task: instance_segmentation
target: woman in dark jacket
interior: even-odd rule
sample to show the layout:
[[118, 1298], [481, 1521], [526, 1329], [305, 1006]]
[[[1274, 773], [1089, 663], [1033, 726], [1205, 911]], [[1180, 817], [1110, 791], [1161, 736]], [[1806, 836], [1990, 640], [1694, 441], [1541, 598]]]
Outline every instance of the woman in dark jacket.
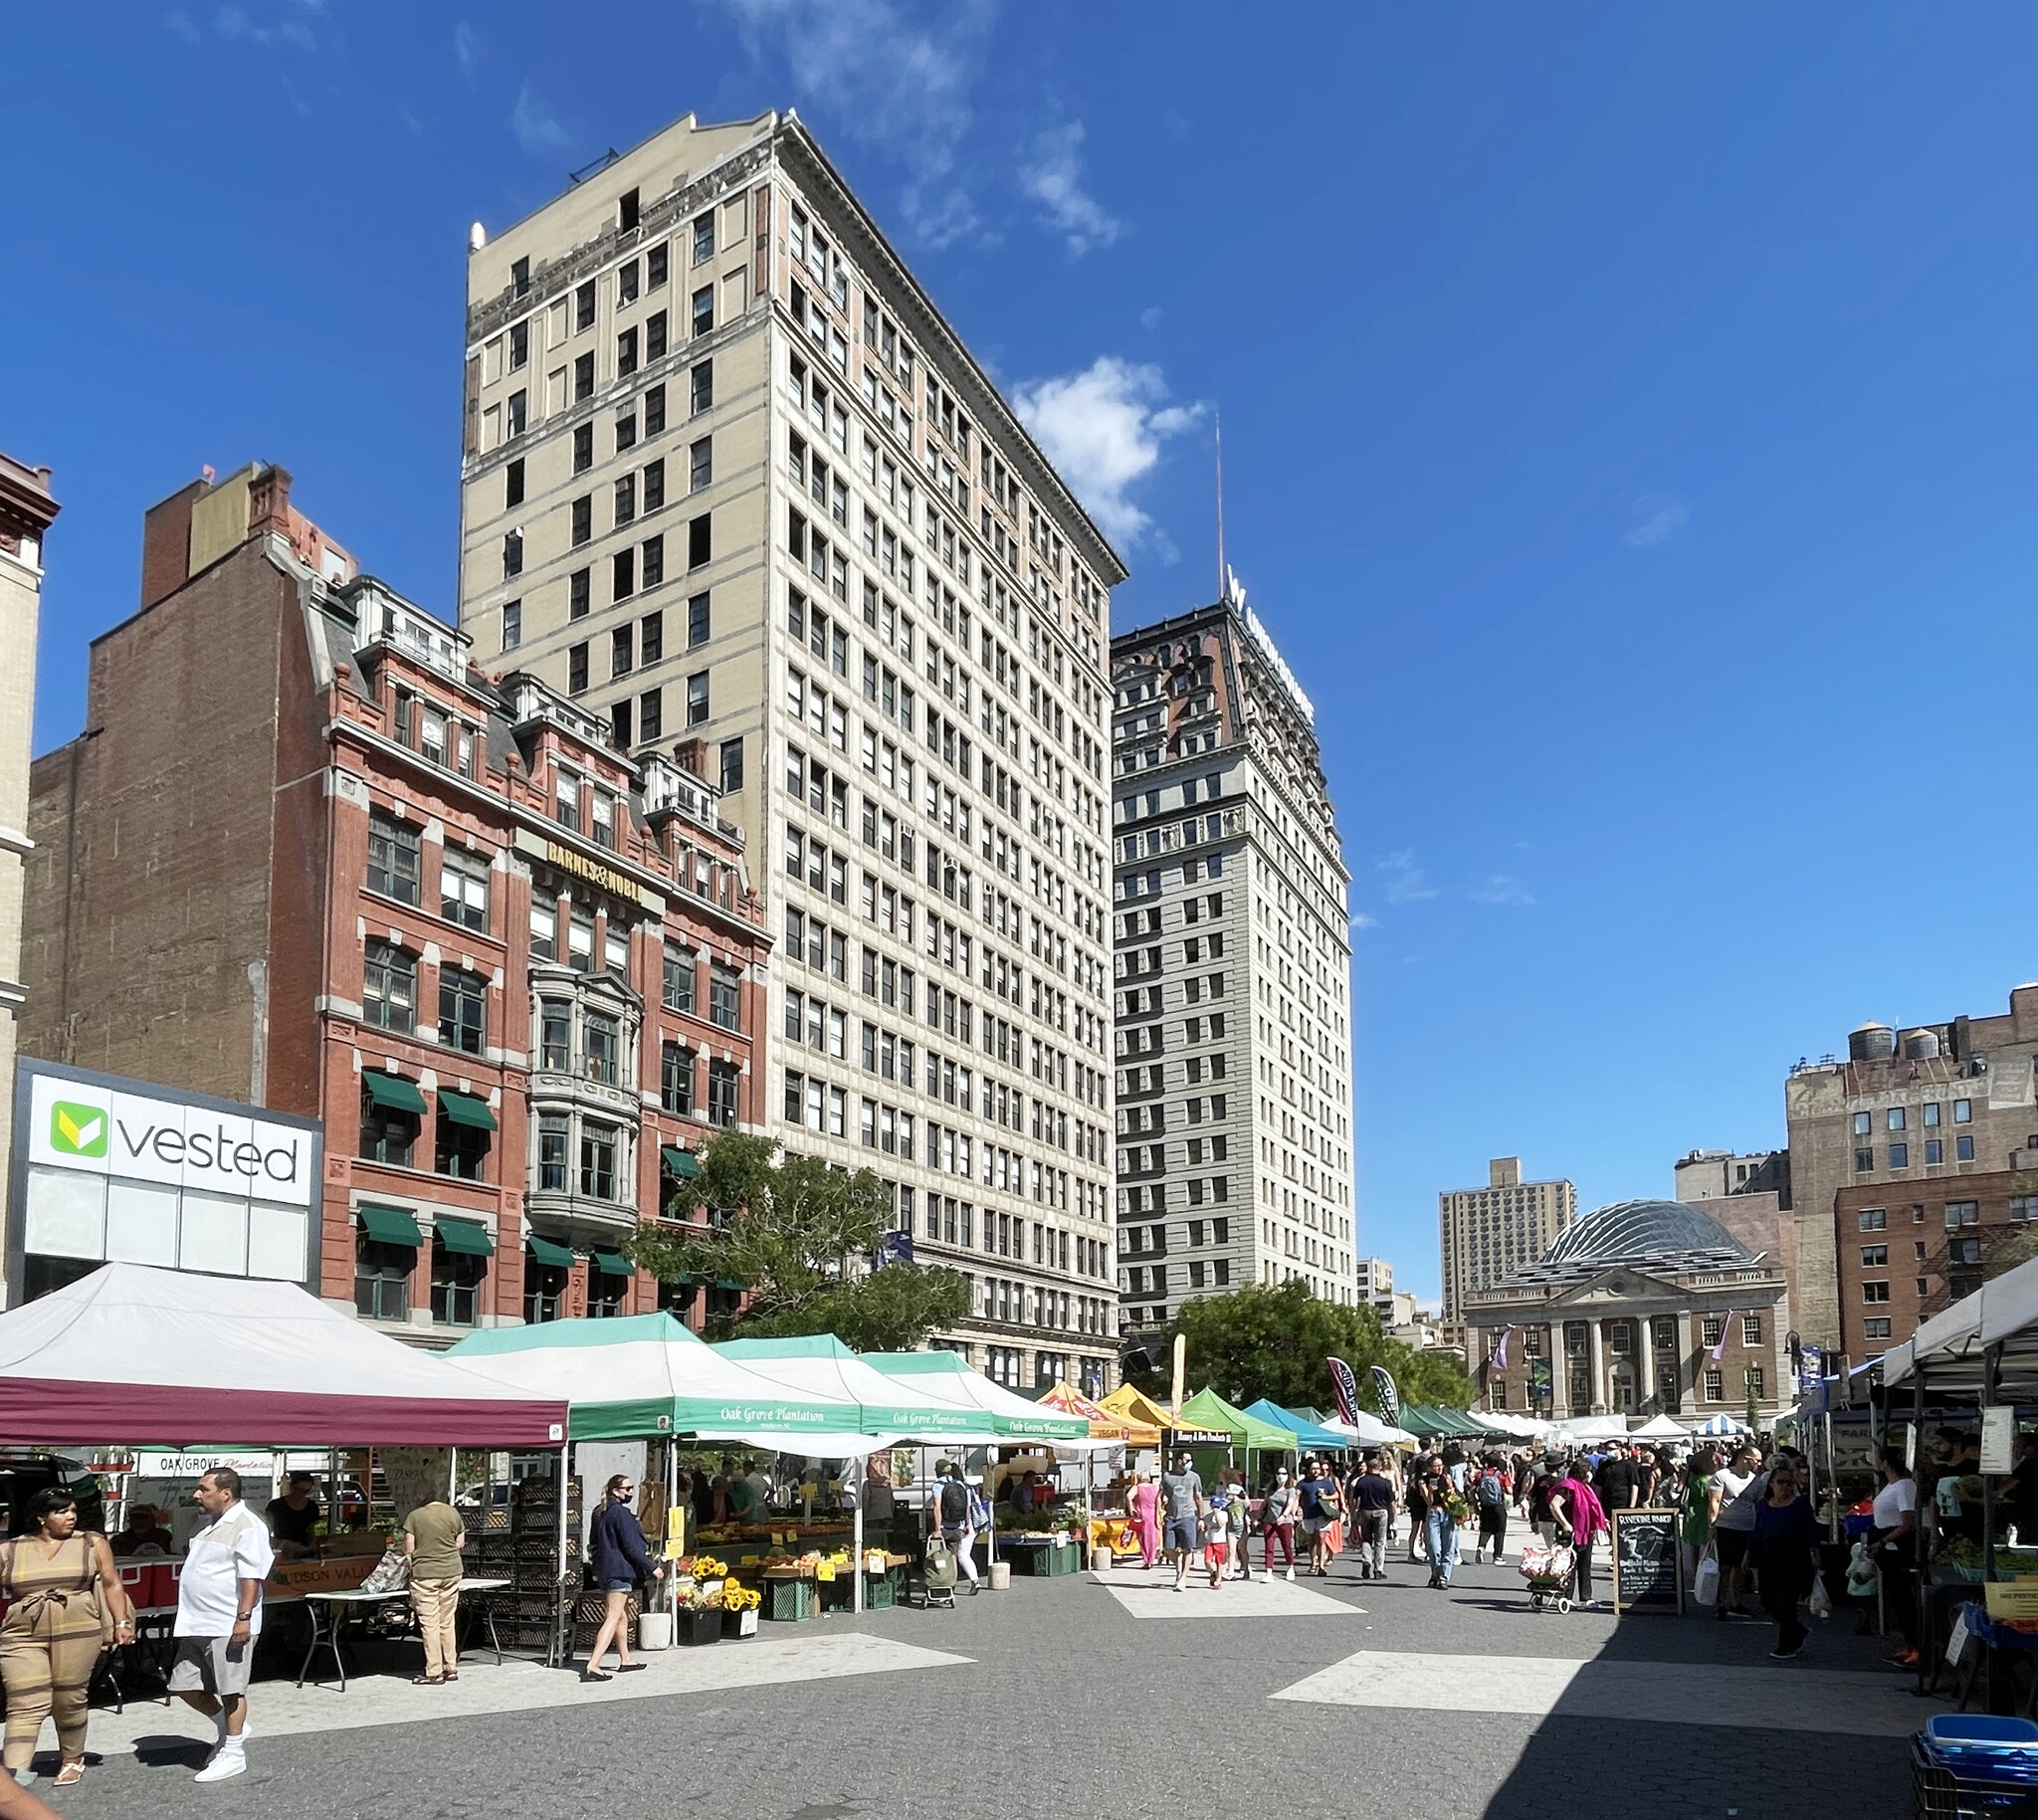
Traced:
[[1770, 1470], [1767, 1495], [1758, 1507], [1750, 1554], [1756, 1569], [1759, 1601], [1778, 1626], [1777, 1646], [1771, 1653], [1772, 1659], [1788, 1659], [1800, 1652], [1809, 1633], [1797, 1616], [1796, 1605], [1809, 1594], [1818, 1570], [1819, 1526], [1809, 1502], [1799, 1495], [1795, 1469], [1786, 1458]]
[[607, 1483], [602, 1503], [591, 1520], [589, 1535], [590, 1562], [596, 1586], [606, 1594], [606, 1611], [582, 1674], [583, 1681], [609, 1681], [613, 1677], [601, 1668], [602, 1659], [611, 1643], [616, 1647], [620, 1673], [645, 1667], [628, 1656], [628, 1596], [640, 1580], [662, 1578], [663, 1567], [651, 1564], [643, 1530], [629, 1502], [636, 1488], [629, 1475], [616, 1475]]

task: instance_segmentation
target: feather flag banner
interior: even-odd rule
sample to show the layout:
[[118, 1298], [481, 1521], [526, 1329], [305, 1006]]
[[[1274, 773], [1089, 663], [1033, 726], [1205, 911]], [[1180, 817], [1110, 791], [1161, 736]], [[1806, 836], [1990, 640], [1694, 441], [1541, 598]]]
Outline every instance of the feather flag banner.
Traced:
[[1492, 1363], [1495, 1368], [1505, 1371], [1508, 1367], [1508, 1355], [1509, 1341], [1514, 1329], [1508, 1326], [1503, 1332], [1492, 1356]]
[[1357, 1404], [1357, 1387], [1354, 1374], [1348, 1364], [1339, 1358], [1332, 1356], [1326, 1359], [1332, 1382], [1334, 1395], [1340, 1419], [1347, 1427], [1356, 1426]]
[[1383, 1366], [1375, 1365], [1370, 1367], [1375, 1389], [1376, 1406], [1382, 1419], [1392, 1426], [1399, 1427], [1400, 1409], [1398, 1391], [1393, 1377]]

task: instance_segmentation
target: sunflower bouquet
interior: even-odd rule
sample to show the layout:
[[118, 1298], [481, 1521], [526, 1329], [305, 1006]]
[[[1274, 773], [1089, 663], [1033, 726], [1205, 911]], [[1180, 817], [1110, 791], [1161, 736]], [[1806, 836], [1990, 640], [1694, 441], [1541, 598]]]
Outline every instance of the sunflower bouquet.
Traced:
[[724, 1580], [720, 1595], [720, 1605], [725, 1611], [738, 1612], [757, 1609], [761, 1602], [761, 1593], [754, 1589], [745, 1588], [733, 1580]]

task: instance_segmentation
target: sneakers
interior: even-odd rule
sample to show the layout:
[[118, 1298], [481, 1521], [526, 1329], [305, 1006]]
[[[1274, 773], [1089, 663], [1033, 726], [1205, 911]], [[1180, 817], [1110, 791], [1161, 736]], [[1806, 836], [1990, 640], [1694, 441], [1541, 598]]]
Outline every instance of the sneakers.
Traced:
[[1769, 1652], [1770, 1660], [1789, 1660], [1800, 1654], [1805, 1645], [1801, 1642], [1789, 1648], [1779, 1647]]
[[245, 1773], [247, 1766], [245, 1745], [242, 1739], [230, 1739], [221, 1744], [207, 1764], [194, 1777], [195, 1781], [208, 1783], [222, 1781]]
[[1293, 1566], [1287, 1568], [1284, 1577], [1286, 1581], [1293, 1582], [1296, 1576]]

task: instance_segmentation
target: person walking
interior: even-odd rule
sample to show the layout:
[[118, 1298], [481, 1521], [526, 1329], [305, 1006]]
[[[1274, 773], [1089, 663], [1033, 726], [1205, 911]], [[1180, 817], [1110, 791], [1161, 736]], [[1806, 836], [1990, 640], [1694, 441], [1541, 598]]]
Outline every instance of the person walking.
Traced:
[[618, 1672], [633, 1672], [647, 1666], [630, 1658], [628, 1601], [631, 1593], [642, 1580], [662, 1578], [664, 1566], [651, 1563], [643, 1530], [630, 1502], [636, 1488], [630, 1475], [617, 1474], [607, 1482], [601, 1504], [591, 1519], [588, 1539], [590, 1560], [596, 1586], [605, 1594], [605, 1613], [589, 1651], [581, 1676], [582, 1682], [604, 1682], [614, 1679], [600, 1664], [611, 1644], [618, 1655]]
[[967, 1582], [972, 1597], [982, 1590], [974, 1559], [974, 1544], [977, 1532], [976, 1502], [957, 1462], [944, 1460], [937, 1467], [936, 1513], [942, 1536], [955, 1555], [959, 1572]]
[[1920, 1629], [1916, 1581], [1918, 1505], [1917, 1487], [1901, 1449], [1886, 1449], [1879, 1461], [1884, 1482], [1874, 1500], [1869, 1552], [1882, 1581], [1882, 1598], [1885, 1623], [1894, 1617], [1901, 1630], [1905, 1643], [1894, 1659], [1895, 1666], [1909, 1668], [1918, 1666]]
[[403, 1548], [410, 1565], [410, 1589], [426, 1659], [425, 1673], [413, 1678], [414, 1685], [436, 1685], [457, 1680], [457, 1613], [467, 1533], [458, 1512], [444, 1500], [433, 1500], [414, 1509], [403, 1520]]
[[1243, 1514], [1242, 1503], [1234, 1487], [1227, 1481], [1220, 1481], [1206, 1506], [1202, 1537], [1203, 1556], [1211, 1590], [1218, 1589], [1226, 1577], [1232, 1536], [1242, 1534], [1239, 1525]]
[[1341, 1499], [1335, 1478], [1313, 1459], [1311, 1475], [1302, 1483], [1301, 1496], [1304, 1530], [1309, 1542], [1312, 1572], [1318, 1577], [1327, 1577], [1331, 1545], [1331, 1531], [1341, 1513]]
[[1142, 1568], [1150, 1569], [1154, 1564], [1159, 1544], [1158, 1492], [1150, 1475], [1137, 1475], [1127, 1497], [1127, 1509], [1130, 1524], [1139, 1541]]
[[[1410, 1468], [1405, 1497], [1410, 1522], [1408, 1565], [1418, 1565], [1423, 1557], [1419, 1550], [1427, 1550], [1430, 1476], [1433, 1463], [1427, 1455], [1417, 1459]], [[1432, 1565], [1432, 1583], [1436, 1576]]]
[[1395, 1499], [1391, 1483], [1380, 1471], [1377, 1456], [1368, 1456], [1348, 1492], [1359, 1551], [1361, 1580], [1384, 1580], [1388, 1543], [1388, 1528]]
[[1575, 1601], [1582, 1610], [1599, 1610], [1598, 1601], [1593, 1597], [1592, 1550], [1597, 1536], [1610, 1530], [1609, 1522], [1588, 1476], [1591, 1469], [1585, 1460], [1573, 1458], [1565, 1477], [1556, 1487], [1549, 1502], [1558, 1537], [1573, 1549], [1575, 1562]]
[[0, 1676], [7, 1692], [3, 1762], [19, 1784], [34, 1781], [32, 1763], [44, 1720], [54, 1717], [61, 1760], [56, 1785], [74, 1785], [84, 1776], [88, 1688], [110, 1622], [113, 1641], [133, 1642], [134, 1615], [105, 1537], [78, 1529], [79, 1513], [75, 1494], [54, 1485], [35, 1494], [28, 1513], [35, 1528], [0, 1548], [0, 1589], [9, 1603], [0, 1627]]
[[1174, 1455], [1172, 1472], [1162, 1474], [1160, 1489], [1164, 1519], [1163, 1545], [1171, 1555], [1175, 1572], [1174, 1591], [1184, 1591], [1192, 1557], [1200, 1545], [1200, 1524], [1207, 1503], [1201, 1477], [1194, 1471], [1186, 1451]]
[[1503, 1563], [1507, 1523], [1509, 1493], [1500, 1456], [1489, 1456], [1483, 1463], [1474, 1484], [1474, 1506], [1479, 1521], [1479, 1532], [1475, 1546], [1475, 1564], [1480, 1563], [1490, 1543], [1494, 1564]]
[[1459, 1522], [1468, 1508], [1452, 1484], [1446, 1467], [1433, 1466], [1424, 1486], [1426, 1510], [1425, 1521], [1428, 1551], [1431, 1565], [1430, 1589], [1449, 1589], [1451, 1574], [1459, 1559]]
[[1735, 1453], [1731, 1467], [1720, 1469], [1715, 1478], [1721, 1492], [1720, 1513], [1715, 1522], [1714, 1541], [1721, 1572], [1721, 1587], [1715, 1615], [1719, 1619], [1753, 1616], [1741, 1608], [1748, 1555], [1755, 1526], [1757, 1508], [1766, 1494], [1766, 1474], [1761, 1471], [1760, 1457], [1753, 1448], [1744, 1446]]
[[242, 1500], [242, 1481], [232, 1468], [216, 1468], [200, 1477], [193, 1498], [208, 1520], [191, 1535], [178, 1581], [178, 1607], [172, 1631], [178, 1645], [167, 1688], [218, 1724], [218, 1740], [212, 1755], [193, 1779], [203, 1782], [221, 1781], [245, 1773], [249, 1679], [263, 1615], [263, 1583], [274, 1564], [275, 1552], [267, 1528]]
[[1809, 1501], [1801, 1496], [1795, 1464], [1783, 1459], [1769, 1471], [1766, 1494], [1757, 1509], [1750, 1553], [1756, 1573], [1759, 1603], [1778, 1626], [1777, 1647], [1770, 1652], [1772, 1659], [1787, 1660], [1799, 1654], [1809, 1634], [1795, 1610], [1810, 1591], [1818, 1571], [1819, 1525]]
[[1278, 1539], [1283, 1553], [1286, 1579], [1293, 1582], [1295, 1575], [1294, 1534], [1300, 1508], [1300, 1498], [1289, 1471], [1286, 1467], [1277, 1469], [1273, 1485], [1265, 1497], [1262, 1510], [1263, 1563], [1269, 1580], [1274, 1575], [1274, 1548]]
[[1720, 1509], [1721, 1494], [1715, 1480], [1716, 1456], [1709, 1450], [1702, 1450], [1693, 1456], [1687, 1475], [1682, 1498], [1680, 1530], [1686, 1585], [1695, 1583], [1699, 1563], [1711, 1539]]

